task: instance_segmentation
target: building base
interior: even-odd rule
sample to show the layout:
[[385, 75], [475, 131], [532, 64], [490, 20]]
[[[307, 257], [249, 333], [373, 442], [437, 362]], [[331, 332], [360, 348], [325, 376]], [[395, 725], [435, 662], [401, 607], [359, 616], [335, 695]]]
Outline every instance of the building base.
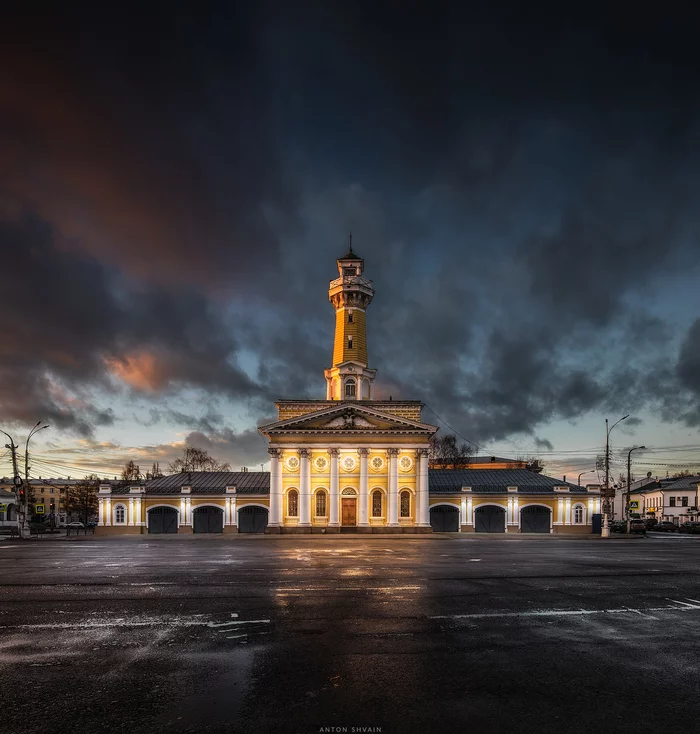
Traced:
[[234, 525], [225, 525], [223, 529], [223, 534], [237, 534], [238, 532], [238, 527]]

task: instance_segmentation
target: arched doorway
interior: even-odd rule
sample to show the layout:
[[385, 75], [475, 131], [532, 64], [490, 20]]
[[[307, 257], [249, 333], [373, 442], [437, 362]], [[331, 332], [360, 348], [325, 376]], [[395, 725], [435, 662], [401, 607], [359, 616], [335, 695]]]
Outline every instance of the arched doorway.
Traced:
[[447, 505], [437, 505], [430, 508], [430, 523], [434, 532], [459, 532], [459, 510], [455, 507]]
[[148, 534], [178, 533], [178, 511], [170, 507], [161, 506], [154, 508], [148, 510]]
[[260, 506], [244, 506], [238, 512], [238, 529], [239, 533], [264, 533], [268, 523], [268, 509]]
[[496, 533], [505, 533], [505, 523], [506, 513], [505, 508], [495, 505], [484, 505], [475, 509], [475, 532]]
[[222, 508], [211, 506], [206, 506], [202, 507], [198, 507], [193, 510], [193, 533], [223, 533], [224, 521], [224, 514]]
[[521, 532], [526, 533], [550, 533], [551, 525], [551, 512], [550, 508], [539, 505], [531, 505], [521, 509]]

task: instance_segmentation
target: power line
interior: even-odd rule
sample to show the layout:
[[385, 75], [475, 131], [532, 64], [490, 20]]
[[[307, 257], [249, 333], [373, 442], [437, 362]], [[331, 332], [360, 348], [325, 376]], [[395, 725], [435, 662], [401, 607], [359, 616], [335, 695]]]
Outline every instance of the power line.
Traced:
[[472, 445], [479, 451], [480, 447], [474, 442], [462, 435], [457, 430], [452, 427], [445, 421], [427, 405], [425, 405], [429, 412], [430, 412], [450, 430], [454, 432], [458, 436]]

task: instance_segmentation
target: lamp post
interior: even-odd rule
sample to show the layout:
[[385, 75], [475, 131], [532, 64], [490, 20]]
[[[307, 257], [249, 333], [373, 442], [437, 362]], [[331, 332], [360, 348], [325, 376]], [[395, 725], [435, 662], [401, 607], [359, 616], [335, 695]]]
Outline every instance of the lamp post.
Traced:
[[610, 427], [608, 427], [608, 419], [605, 420], [606, 428], [606, 441], [605, 464], [605, 476], [604, 499], [604, 512], [603, 525], [601, 537], [609, 537], [610, 531], [608, 522], [609, 496], [609, 435], [616, 425], [628, 418], [629, 414], [620, 419]]
[[587, 473], [590, 473], [596, 470], [588, 470], [583, 472], [578, 475], [578, 480], [577, 482], [578, 486], [581, 486], [580, 482], [581, 476], [582, 476]]
[[630, 533], [630, 527], [631, 523], [629, 507], [630, 499], [631, 464], [631, 453], [636, 450], [643, 450], [647, 448], [644, 446], [637, 447], [634, 447], [628, 451], [627, 472], [627, 486], [625, 510], [625, 514], [627, 525], [627, 529], [626, 531], [629, 536]]
[[28, 448], [30, 439], [37, 433], [42, 430], [49, 427], [48, 425], [41, 425], [43, 421], [39, 420], [29, 433], [25, 443], [25, 471], [24, 482], [25, 486], [24, 509], [25, 524], [28, 522], [29, 510], [30, 486], [29, 473], [29, 459]]

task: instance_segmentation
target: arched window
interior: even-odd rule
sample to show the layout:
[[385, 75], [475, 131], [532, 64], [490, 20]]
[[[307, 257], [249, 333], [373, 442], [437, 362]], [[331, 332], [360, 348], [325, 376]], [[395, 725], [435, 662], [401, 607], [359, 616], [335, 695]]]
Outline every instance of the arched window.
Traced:
[[316, 517], [325, 517], [327, 504], [326, 497], [326, 491], [321, 490], [316, 493]]
[[372, 493], [372, 517], [382, 517], [382, 492], [379, 490], [374, 490]]
[[400, 517], [405, 518], [410, 517], [410, 492], [407, 490], [403, 490], [400, 495]]
[[288, 492], [288, 515], [293, 517], [298, 516], [298, 490], [293, 489]]
[[126, 524], [126, 509], [124, 505], [116, 505], [114, 511], [114, 520], [115, 524]]
[[577, 505], [573, 507], [574, 517], [574, 524], [583, 524], [584, 520], [584, 509], [583, 505]]
[[350, 379], [345, 382], [345, 397], [355, 398], [356, 394], [356, 383], [354, 379]]

